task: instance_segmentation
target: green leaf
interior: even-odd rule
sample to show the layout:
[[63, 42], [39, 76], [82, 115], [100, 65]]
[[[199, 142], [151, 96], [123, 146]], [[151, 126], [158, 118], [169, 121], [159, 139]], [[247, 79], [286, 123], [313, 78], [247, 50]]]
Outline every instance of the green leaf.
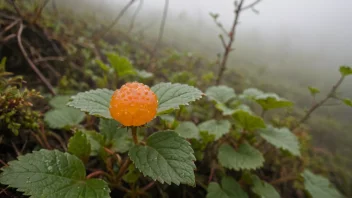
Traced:
[[253, 185], [251, 189], [256, 194], [261, 198], [280, 198], [280, 196], [279, 194], [274, 187], [266, 182], [263, 181], [259, 179], [256, 175], [252, 175], [252, 179]]
[[225, 134], [226, 134], [230, 131], [231, 125], [231, 123], [227, 120], [210, 120], [203, 122], [198, 125], [199, 130], [207, 133], [214, 136], [216, 138], [213, 140], [217, 140], [220, 138]]
[[106, 55], [109, 61], [111, 66], [115, 71], [118, 75], [120, 77], [124, 77], [124, 76], [136, 74], [136, 72], [133, 67], [129, 60], [125, 57], [120, 56], [114, 53], [107, 53]]
[[348, 66], [340, 66], [340, 69], [339, 70], [342, 76], [345, 76], [352, 75], [352, 68]]
[[320, 93], [320, 90], [314, 87], [309, 86], [308, 88], [310, 92], [311, 95], [314, 96], [319, 93]]
[[51, 110], [45, 113], [44, 118], [45, 122], [47, 123], [50, 128], [56, 129], [65, 128], [65, 127], [78, 125], [78, 124], [84, 120], [85, 114], [79, 110], [68, 107], [63, 107], [65, 108]]
[[78, 131], [69, 139], [68, 148], [68, 152], [76, 156], [86, 163], [88, 161], [91, 151], [91, 147], [90, 143], [87, 138], [85, 134], [80, 131]]
[[173, 84], [169, 83], [159, 83], [151, 88], [153, 92], [157, 95], [158, 99], [158, 114], [161, 114], [168, 111], [169, 110], [175, 109], [179, 109], [180, 104], [181, 105], [188, 105], [190, 101], [191, 102], [197, 100], [201, 98], [203, 94], [200, 90], [194, 87], [187, 85], [177, 83]]
[[269, 125], [266, 129], [262, 129], [260, 132], [260, 136], [271, 144], [277, 148], [289, 151], [292, 154], [296, 156], [300, 156], [300, 148], [298, 138], [287, 128], [275, 128]]
[[194, 152], [190, 145], [190, 143], [173, 131], [164, 131], [155, 133], [148, 137], [145, 147], [141, 145], [136, 145], [129, 150], [129, 155], [136, 167], [146, 176], [150, 176], [153, 180], [157, 180], [160, 182], [169, 184], [174, 183], [177, 185], [181, 184], [195, 185], [195, 179], [194, 170], [196, 167], [193, 161], [195, 161]]
[[215, 182], [211, 182], [208, 187], [207, 190], [208, 194], [207, 192], [206, 198], [248, 198], [248, 196], [247, 194], [241, 187], [233, 178], [226, 176], [222, 178], [221, 183], [221, 188], [219, 184]]
[[72, 101], [70, 101], [67, 105], [81, 110], [81, 111], [89, 113], [91, 115], [98, 116], [106, 118], [111, 119], [111, 116], [109, 110], [110, 101], [113, 93], [113, 91], [106, 89], [95, 89], [97, 90], [93, 90], [85, 92], [78, 93], [77, 95], [71, 97]]
[[226, 105], [222, 103], [218, 103], [214, 106], [223, 113], [221, 114], [225, 116], [232, 115], [235, 111], [235, 109], [232, 109], [226, 106]]
[[165, 114], [161, 115], [159, 115], [160, 119], [167, 122], [172, 123], [175, 121], [175, 117], [171, 115]]
[[236, 95], [234, 89], [224, 85], [219, 85], [221, 86], [212, 86], [207, 89], [205, 94], [206, 94], [208, 98], [218, 103], [222, 103], [224, 104], [230, 100], [236, 97]]
[[185, 122], [180, 122], [180, 123], [175, 130], [175, 132], [179, 134], [182, 137], [189, 139], [194, 138], [194, 139], [198, 139], [200, 138], [199, 131], [198, 127], [192, 122], [187, 121]]
[[83, 130], [82, 132], [85, 134], [91, 146], [91, 151], [90, 155], [93, 156], [99, 155], [102, 150], [104, 145], [104, 136], [99, 133], [98, 133], [95, 131], [89, 131]]
[[141, 174], [140, 173], [135, 167], [133, 164], [130, 164], [128, 168], [128, 172], [123, 176], [123, 180], [128, 183], [135, 183], [137, 181]]
[[110, 119], [100, 119], [99, 127], [100, 129], [101, 134], [105, 137], [105, 145], [108, 145], [111, 150], [116, 152], [123, 153], [127, 152], [133, 145], [131, 136], [128, 132], [127, 128], [120, 128], [119, 124], [117, 121]]
[[153, 73], [145, 71], [146, 70], [136, 70], [137, 74], [140, 78], [145, 79], [152, 78], [154, 76]]
[[256, 97], [264, 94], [265, 93], [260, 90], [255, 88], [249, 88], [245, 90], [244, 90], [242, 94], [239, 97], [239, 98], [244, 99], [252, 99], [256, 98]]
[[250, 145], [246, 143], [240, 145], [237, 151], [234, 150], [230, 145], [226, 144], [221, 145], [218, 152], [218, 158], [221, 165], [225, 167], [230, 169], [239, 170], [254, 169], [259, 168], [263, 165], [264, 161], [264, 159], [262, 153]]
[[266, 94], [260, 95], [256, 97], [255, 98], [254, 100], [265, 110], [273, 109], [278, 108], [288, 107], [293, 106], [293, 104], [292, 102], [285, 99], [281, 98], [277, 95], [272, 93], [268, 93]]
[[319, 175], [316, 175], [311, 172], [312, 171], [306, 170], [302, 173], [302, 175], [304, 179], [304, 184], [305, 188], [313, 198], [342, 198], [345, 197], [341, 195], [332, 185], [329, 181], [329, 180]]
[[346, 98], [342, 100], [344, 103], [345, 104], [348, 106], [352, 107], [352, 100], [347, 98]]
[[110, 69], [110, 67], [102, 62], [100, 59], [96, 59], [95, 61], [103, 71], [108, 72]]
[[32, 198], [44, 198], [80, 197], [103, 198], [108, 198], [110, 190], [106, 182], [99, 179], [86, 179], [86, 171], [83, 163], [76, 156], [56, 150], [42, 150], [21, 156], [19, 156], [17, 160], [9, 162], [9, 166], [2, 168], [2, 172], [0, 175], [0, 183], [15, 188], [19, 191]]
[[7, 58], [6, 57], [2, 57], [0, 63], [0, 72], [4, 72], [7, 70], [5, 69]]
[[249, 131], [254, 131], [261, 128], [265, 128], [266, 126], [263, 119], [261, 117], [254, 115], [250, 112], [245, 110], [236, 110], [234, 114], [233, 115], [234, 118], [237, 122], [244, 130]]
[[54, 108], [60, 109], [61, 108], [67, 107], [67, 105], [66, 105], [69, 101], [71, 96], [67, 95], [58, 95], [54, 97], [49, 101], [49, 104]]

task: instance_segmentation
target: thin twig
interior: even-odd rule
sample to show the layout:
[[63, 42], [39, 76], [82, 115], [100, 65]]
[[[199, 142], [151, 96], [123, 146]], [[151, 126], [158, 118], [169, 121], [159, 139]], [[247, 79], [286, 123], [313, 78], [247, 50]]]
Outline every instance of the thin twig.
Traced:
[[146, 192], [148, 190], [153, 187], [156, 182], [154, 181], [151, 182], [142, 188], [141, 189], [142, 192]]
[[228, 58], [229, 54], [232, 50], [232, 45], [234, 41], [235, 37], [236, 26], [238, 25], [239, 18], [242, 7], [244, 0], [241, 0], [238, 6], [236, 7], [234, 20], [232, 26], [231, 30], [228, 35], [229, 37], [229, 41], [225, 48], [225, 50], [223, 58], [220, 64], [220, 70], [218, 75], [216, 81], [215, 80], [216, 85], [219, 85], [221, 81], [224, 71], [225, 71]]
[[120, 167], [121, 164], [121, 160], [122, 162], [121, 157], [119, 154], [112, 151], [108, 148], [104, 147], [104, 150], [111, 155], [115, 157], [117, 162]]
[[86, 176], [88, 177], [85, 178], [89, 179], [97, 176], [104, 175], [102, 176], [106, 176], [109, 175], [105, 172], [101, 170], [98, 170], [93, 172]]
[[62, 148], [66, 151], [67, 151], [66, 143], [64, 141], [59, 135], [53, 132], [50, 132], [47, 134], [55, 138], [60, 144]]
[[18, 157], [19, 156], [23, 154], [18, 150], [18, 149], [16, 145], [12, 142], [11, 141], [12, 146], [14, 149]]
[[330, 98], [334, 98], [336, 93], [337, 88], [340, 86], [344, 79], [344, 76], [341, 76], [341, 77], [338, 81], [332, 88], [325, 98], [311, 106], [311, 107], [304, 116], [295, 126], [290, 129], [293, 131], [298, 128], [301, 124], [307, 121], [312, 113], [317, 109], [326, 103]]
[[295, 180], [297, 179], [297, 175], [291, 176], [293, 175], [289, 175], [289, 176], [284, 177], [271, 181], [270, 184], [275, 185], [283, 183], [286, 183], [288, 181]]
[[20, 10], [16, 4], [14, 0], [7, 0], [7, 2], [11, 4], [14, 8], [18, 15], [22, 18], [23, 18], [23, 16]]
[[99, 33], [94, 36], [94, 39], [100, 38], [102, 37], [108, 32], [118, 23], [120, 19], [128, 9], [136, 0], [131, 0], [130, 2], [126, 4], [124, 8], [122, 9], [118, 15], [110, 25], [105, 29]]
[[256, 0], [256, 1], [246, 6], [244, 6], [242, 7], [242, 11], [248, 9], [252, 9], [250, 8], [254, 9], [252, 8], [262, 0]]
[[23, 27], [23, 23], [20, 23], [20, 27], [17, 34], [18, 45], [24, 57], [32, 69], [37, 74], [40, 79], [46, 86], [49, 90], [51, 94], [55, 96], [56, 94], [53, 87], [40, 71], [38, 69], [28, 56], [28, 55], [23, 46], [22, 41], [21, 34], [22, 36]]
[[43, 148], [45, 148], [45, 145], [44, 144], [38, 135], [33, 132], [31, 132], [31, 136], [32, 134], [38, 142], [42, 147]]
[[132, 17], [130, 26], [128, 32], [131, 32], [134, 26], [135, 20], [136, 22], [137, 15], [138, 15], [140, 11], [143, 6], [143, 0], [139, 0], [140, 2]]
[[0, 159], [0, 163], [3, 164], [3, 168], [5, 166], [8, 166], [8, 164], [4, 162], [4, 161]]
[[128, 157], [120, 168], [116, 178], [117, 181], [121, 181], [120, 180], [126, 171], [131, 162], [131, 161]]
[[16, 20], [15, 20], [3, 29], [3, 30], [0, 34], [1, 35], [3, 35], [5, 33], [17, 24], [22, 20], [18, 19]]
[[153, 50], [153, 54], [155, 54], [160, 43], [162, 39], [164, 31], [166, 21], [167, 17], [169, 4], [169, 0], [165, 0], [164, 8], [161, 24], [159, 30], [158, 38]]
[[34, 63], [37, 63], [49, 61], [64, 61], [65, 59], [65, 57], [57, 57], [51, 56], [49, 57], [40, 57], [37, 59], [33, 60]]
[[42, 12], [44, 8], [47, 4], [49, 1], [50, 0], [45, 0], [41, 7], [36, 11], [36, 13], [35, 17], [32, 22], [34, 24], [35, 24], [39, 17], [40, 17]]

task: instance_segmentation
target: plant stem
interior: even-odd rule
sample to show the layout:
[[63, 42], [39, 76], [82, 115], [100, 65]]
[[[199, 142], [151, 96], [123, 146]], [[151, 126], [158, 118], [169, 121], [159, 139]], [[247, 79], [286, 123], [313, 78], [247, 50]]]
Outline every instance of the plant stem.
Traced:
[[341, 77], [338, 81], [332, 88], [325, 98], [311, 106], [311, 107], [304, 116], [298, 123], [298, 124], [291, 128], [292, 132], [293, 131], [299, 127], [302, 123], [306, 122], [312, 113], [317, 109], [323, 105], [331, 98], [335, 97], [336, 91], [339, 86], [340, 86], [344, 79], [344, 76], [341, 76]]
[[86, 178], [89, 179], [94, 177], [97, 176], [102, 175], [107, 176], [109, 175], [105, 172], [101, 170], [96, 170], [98, 171], [95, 171], [89, 174], [89, 176], [88, 174]]
[[120, 180], [126, 171], [131, 162], [131, 161], [128, 157], [123, 164], [122, 166], [121, 166], [116, 178], [116, 181], [120, 182]]
[[225, 51], [223, 57], [223, 58], [220, 64], [220, 68], [219, 73], [216, 80], [216, 85], [219, 85], [221, 81], [223, 74], [226, 68], [228, 58], [229, 54], [233, 49], [232, 50], [232, 45], [234, 41], [235, 37], [236, 27], [238, 24], [238, 22], [241, 10], [242, 10], [242, 6], [244, 2], [244, 0], [241, 0], [235, 11], [235, 16], [231, 30], [228, 34], [230, 40], [229, 41], [225, 47]]
[[137, 127], [132, 127], [132, 133], [134, 144], [137, 145], [138, 143], [137, 131]]

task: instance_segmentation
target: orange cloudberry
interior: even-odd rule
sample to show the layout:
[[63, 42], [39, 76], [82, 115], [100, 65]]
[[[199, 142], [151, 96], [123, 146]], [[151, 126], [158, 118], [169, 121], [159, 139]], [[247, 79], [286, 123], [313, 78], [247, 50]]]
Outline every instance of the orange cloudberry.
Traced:
[[139, 126], [143, 125], [152, 120], [156, 116], [158, 104], [157, 96], [155, 94], [148, 86], [141, 83], [135, 82], [130, 83], [126, 83], [119, 89], [114, 92], [111, 99], [110, 104], [109, 110], [112, 117], [123, 125], [126, 126]]

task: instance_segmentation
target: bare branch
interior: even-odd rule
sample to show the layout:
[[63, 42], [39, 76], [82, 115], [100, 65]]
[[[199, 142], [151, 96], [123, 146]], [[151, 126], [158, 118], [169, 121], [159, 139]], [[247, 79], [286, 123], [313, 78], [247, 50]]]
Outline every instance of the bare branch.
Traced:
[[16, 4], [14, 0], [7, 0], [8, 3], [11, 4], [19, 16], [22, 18], [23, 16], [20, 10]]
[[38, 76], [40, 79], [45, 85], [49, 90], [52, 95], [56, 95], [53, 87], [40, 71], [35, 65], [32, 61], [28, 56], [28, 55], [23, 46], [22, 42], [22, 38], [21, 38], [23, 30], [23, 23], [20, 23], [20, 26], [17, 35], [18, 45], [24, 57], [32, 69]]
[[43, 6], [38, 7], [40, 8], [36, 10], [36, 14], [32, 22], [34, 25], [39, 18], [40, 17], [45, 6], [48, 4], [49, 0], [45, 0], [43, 4], [41, 5]]
[[118, 15], [114, 20], [107, 28], [100, 32], [100, 35], [99, 33], [94, 36], [95, 39], [103, 36], [113, 28], [119, 21], [124, 14], [128, 9], [136, 0], [131, 0], [130, 2], [126, 4], [124, 8], [122, 9]]
[[298, 123], [298, 124], [291, 128], [292, 132], [293, 131], [298, 128], [301, 124], [307, 121], [312, 113], [317, 109], [325, 104], [329, 99], [337, 97], [336, 96], [336, 91], [343, 81], [344, 80], [344, 76], [341, 76], [341, 77], [338, 81], [332, 88], [325, 98], [320, 101], [321, 102], [316, 103], [313, 105], [311, 107], [304, 116]]
[[219, 85], [226, 67], [227, 62], [229, 54], [232, 50], [232, 45], [234, 41], [235, 37], [236, 25], [237, 27], [238, 23], [241, 10], [242, 12], [242, 8], [244, 1], [245, 0], [241, 0], [238, 5], [237, 7], [236, 5], [235, 15], [233, 23], [231, 30], [228, 35], [229, 35], [230, 40], [229, 41], [225, 48], [225, 50], [223, 58], [220, 64], [220, 70], [215, 83], [217, 84], [215, 85]]
[[256, 0], [256, 1], [246, 6], [244, 6], [242, 7], [242, 11], [246, 10], [247, 9], [251, 9], [249, 8], [254, 9], [253, 7], [261, 1], [262, 0]]
[[155, 53], [162, 39], [164, 31], [165, 24], [167, 16], [169, 3], [169, 0], [165, 0], [165, 2], [163, 14], [161, 23], [159, 31], [158, 39], [154, 47], [154, 53]]
[[140, 2], [132, 17], [130, 26], [128, 32], [131, 32], [134, 26], [135, 20], [136, 22], [137, 15], [138, 15], [140, 11], [143, 6], [143, 0], [140, 0]]

